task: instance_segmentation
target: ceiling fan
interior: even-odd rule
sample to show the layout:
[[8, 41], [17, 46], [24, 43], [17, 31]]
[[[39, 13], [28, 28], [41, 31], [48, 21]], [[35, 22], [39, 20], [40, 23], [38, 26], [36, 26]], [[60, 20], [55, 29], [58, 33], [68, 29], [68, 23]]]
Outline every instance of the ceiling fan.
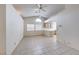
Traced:
[[45, 7], [48, 7], [43, 5], [44, 4], [35, 4], [34, 8], [35, 6], [34, 11], [36, 13], [40, 13], [41, 11], [46, 12]]

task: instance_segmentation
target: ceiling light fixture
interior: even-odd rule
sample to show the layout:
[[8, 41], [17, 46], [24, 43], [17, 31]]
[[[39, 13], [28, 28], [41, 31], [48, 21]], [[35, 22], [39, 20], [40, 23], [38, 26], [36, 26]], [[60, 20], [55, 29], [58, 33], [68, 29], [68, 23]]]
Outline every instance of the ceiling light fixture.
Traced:
[[39, 17], [38, 19], [37, 17], [36, 22], [42, 22], [42, 21]]

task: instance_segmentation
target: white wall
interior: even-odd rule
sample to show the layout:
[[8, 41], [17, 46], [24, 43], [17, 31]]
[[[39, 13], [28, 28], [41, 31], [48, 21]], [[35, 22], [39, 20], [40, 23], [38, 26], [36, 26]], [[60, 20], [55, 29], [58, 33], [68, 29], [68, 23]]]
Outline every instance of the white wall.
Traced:
[[6, 5], [6, 54], [11, 54], [21, 40], [22, 40], [23, 36], [23, 22], [24, 22], [22, 18], [21, 17], [20, 15], [19, 17], [19, 13], [18, 15], [15, 9], [14, 9], [12, 5]]
[[71, 47], [76, 49], [79, 50], [79, 45], [78, 47], [79, 43], [79, 5], [66, 5], [66, 6], [65, 10], [64, 10], [55, 16], [52, 17], [48, 20], [56, 21], [58, 26], [61, 25], [61, 27], [58, 27], [58, 31], [57, 34], [58, 40], [66, 44]]
[[5, 24], [6, 20], [6, 9], [5, 5], [1, 5], [0, 3], [0, 54], [5, 54], [5, 42], [6, 40], [5, 39], [6, 35], [5, 37], [6, 31], [6, 26], [5, 28], [6, 22]]

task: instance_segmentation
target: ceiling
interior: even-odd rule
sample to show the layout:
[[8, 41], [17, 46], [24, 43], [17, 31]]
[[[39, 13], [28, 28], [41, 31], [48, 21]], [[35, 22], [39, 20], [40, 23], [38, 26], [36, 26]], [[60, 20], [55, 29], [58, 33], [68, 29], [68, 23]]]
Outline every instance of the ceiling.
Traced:
[[[34, 9], [35, 5], [33, 4], [15, 4], [13, 5], [17, 11], [18, 12], [22, 15], [20, 16], [26, 17], [39, 16], [39, 14], [34, 12], [35, 7]], [[64, 9], [65, 7], [65, 5], [63, 4], [43, 4], [43, 6], [47, 6], [43, 8], [47, 11], [45, 12], [41, 11], [40, 15], [43, 17], [48, 18], [58, 13]]]

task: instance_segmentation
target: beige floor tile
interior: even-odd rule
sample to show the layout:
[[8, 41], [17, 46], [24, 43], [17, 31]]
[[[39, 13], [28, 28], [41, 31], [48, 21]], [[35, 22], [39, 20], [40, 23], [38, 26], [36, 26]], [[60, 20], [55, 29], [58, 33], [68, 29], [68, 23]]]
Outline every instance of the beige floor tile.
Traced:
[[15, 55], [57, 55], [70, 54], [79, 54], [79, 51], [73, 49], [59, 42], [58, 41], [56, 38], [56, 36], [52, 37], [38, 36], [33, 36], [31, 37], [24, 37], [23, 39], [17, 47], [12, 54]]

